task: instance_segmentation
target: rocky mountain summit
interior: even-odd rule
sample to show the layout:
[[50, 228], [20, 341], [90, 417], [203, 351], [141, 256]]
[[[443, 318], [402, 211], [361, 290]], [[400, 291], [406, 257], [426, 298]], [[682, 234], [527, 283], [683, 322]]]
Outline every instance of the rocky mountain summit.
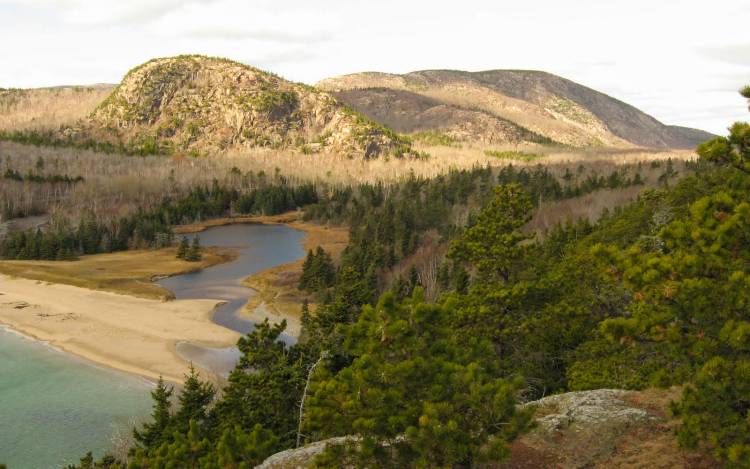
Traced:
[[[474, 129], [465, 136], [467, 140], [487, 140], [493, 143], [514, 143], [518, 140], [539, 140], [517, 132], [498, 132], [491, 126], [476, 124], [487, 121], [488, 116], [553, 141], [574, 146], [598, 146], [668, 148], [692, 148], [713, 135], [699, 130], [666, 125], [630, 105], [604, 94], [561, 77], [541, 71], [501, 70], [470, 72], [451, 70], [428, 70], [401, 75], [371, 72], [360, 73], [322, 80], [316, 86], [333, 94], [353, 108], [372, 118], [391, 125], [395, 128], [440, 131], [456, 137], [461, 127]], [[384, 89], [399, 91], [397, 102]]]
[[169, 153], [208, 154], [252, 148], [292, 149], [304, 153], [327, 151], [368, 158], [386, 155], [401, 156], [411, 151], [408, 143], [390, 130], [348, 109], [329, 94], [305, 85], [292, 83], [272, 74], [230, 60], [198, 56], [180, 56], [152, 60], [131, 70], [116, 89], [79, 125], [65, 129], [63, 134], [70, 139], [108, 142], [135, 153]]

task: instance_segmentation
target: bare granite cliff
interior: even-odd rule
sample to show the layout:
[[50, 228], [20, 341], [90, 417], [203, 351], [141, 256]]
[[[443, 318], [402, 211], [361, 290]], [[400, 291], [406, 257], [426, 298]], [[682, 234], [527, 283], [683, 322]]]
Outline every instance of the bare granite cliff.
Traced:
[[131, 70], [116, 89], [94, 111], [89, 118], [63, 131], [64, 136], [70, 139], [102, 141], [123, 147], [129, 152], [207, 154], [256, 148], [288, 149], [308, 154], [323, 151], [370, 158], [386, 155], [401, 156], [410, 152], [408, 144], [392, 131], [347, 108], [329, 94], [305, 85], [293, 83], [274, 75], [243, 64], [225, 59], [196, 56], [180, 56], [151, 60]]

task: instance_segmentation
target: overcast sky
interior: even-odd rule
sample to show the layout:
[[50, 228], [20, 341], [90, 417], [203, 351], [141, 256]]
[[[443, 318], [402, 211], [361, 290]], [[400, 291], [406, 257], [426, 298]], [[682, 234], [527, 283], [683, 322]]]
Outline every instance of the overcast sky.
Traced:
[[224, 56], [278, 73], [285, 78], [312, 84], [328, 76], [371, 70], [400, 73], [424, 69], [459, 69], [472, 71], [503, 68], [537, 69], [556, 73], [635, 105], [666, 123], [692, 126], [723, 134], [730, 122], [750, 117], [737, 89], [750, 82], [750, 0], [429, 0], [69, 0], [0, 0], [0, 87], [33, 87], [65, 84], [116, 83], [128, 69], [152, 57], [192, 53]]

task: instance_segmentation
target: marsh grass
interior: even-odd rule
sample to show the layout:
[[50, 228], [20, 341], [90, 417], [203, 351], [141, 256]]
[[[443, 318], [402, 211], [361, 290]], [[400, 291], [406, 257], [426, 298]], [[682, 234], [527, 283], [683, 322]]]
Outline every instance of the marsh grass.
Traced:
[[230, 260], [236, 255], [230, 251], [214, 248], [205, 248], [200, 262], [188, 262], [175, 258], [176, 248], [168, 248], [157, 250], [138, 250], [82, 256], [79, 260], [62, 262], [58, 261], [25, 261], [8, 260], [0, 262], [0, 273], [13, 276], [53, 283], [66, 284], [84, 288], [100, 290], [146, 298], [161, 299], [170, 297], [171, 293], [151, 281], [154, 276], [174, 275], [189, 272]]
[[540, 154], [536, 153], [532, 153], [520, 151], [484, 150], [484, 154], [491, 157], [496, 158], [503, 160], [515, 161], [530, 162], [536, 161], [544, 158], [544, 156]]

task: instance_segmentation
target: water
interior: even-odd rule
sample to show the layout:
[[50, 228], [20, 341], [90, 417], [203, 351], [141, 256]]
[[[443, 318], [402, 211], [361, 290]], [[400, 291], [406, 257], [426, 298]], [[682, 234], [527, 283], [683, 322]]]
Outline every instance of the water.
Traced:
[[[149, 392], [153, 385], [137, 377], [103, 368], [19, 335], [0, 328], [0, 462], [12, 469], [38, 469], [57, 468], [75, 462], [89, 450], [99, 457], [111, 447], [110, 439], [116, 429], [130, 431], [136, 418], [149, 415], [151, 403]], [[304, 233], [282, 225], [243, 224], [215, 227], [198, 234], [204, 246], [236, 247], [240, 255], [235, 261], [219, 265], [197, 272], [164, 279], [158, 283], [174, 292], [177, 298], [207, 298], [227, 301], [216, 309], [213, 319], [217, 323], [242, 333], [252, 330], [253, 322], [237, 316], [237, 312], [253, 294], [253, 290], [240, 285], [241, 280], [256, 272], [303, 258], [304, 252], [301, 243]], [[223, 374], [232, 369], [239, 356], [237, 348], [213, 349], [187, 343], [179, 343], [177, 349], [184, 358]]]
[[[215, 266], [196, 272], [167, 278], [157, 282], [162, 286], [172, 291], [177, 299], [214, 299], [226, 301], [214, 311], [213, 320], [218, 324], [244, 334], [252, 330], [254, 323], [241, 317], [237, 314], [253, 294], [253, 290], [242, 285], [241, 281], [250, 275], [269, 268], [301, 259], [305, 254], [302, 244], [304, 233], [284, 225], [241, 224], [214, 227], [187, 237], [199, 236], [201, 246], [231, 247], [238, 251], [239, 256], [235, 261]], [[177, 344], [177, 351], [183, 358], [222, 375], [226, 375], [234, 368], [240, 352], [234, 347], [222, 349], [204, 347], [194, 344], [183, 342]], [[287, 335], [284, 339], [288, 342], [294, 341]]]
[[133, 418], [148, 415], [151, 404], [149, 392], [152, 385], [137, 377], [99, 367], [30, 339], [0, 328], [0, 463], [7, 464], [9, 469], [36, 469], [57, 468], [75, 462], [89, 450], [99, 457], [110, 447], [110, 437], [117, 428], [132, 427]]

